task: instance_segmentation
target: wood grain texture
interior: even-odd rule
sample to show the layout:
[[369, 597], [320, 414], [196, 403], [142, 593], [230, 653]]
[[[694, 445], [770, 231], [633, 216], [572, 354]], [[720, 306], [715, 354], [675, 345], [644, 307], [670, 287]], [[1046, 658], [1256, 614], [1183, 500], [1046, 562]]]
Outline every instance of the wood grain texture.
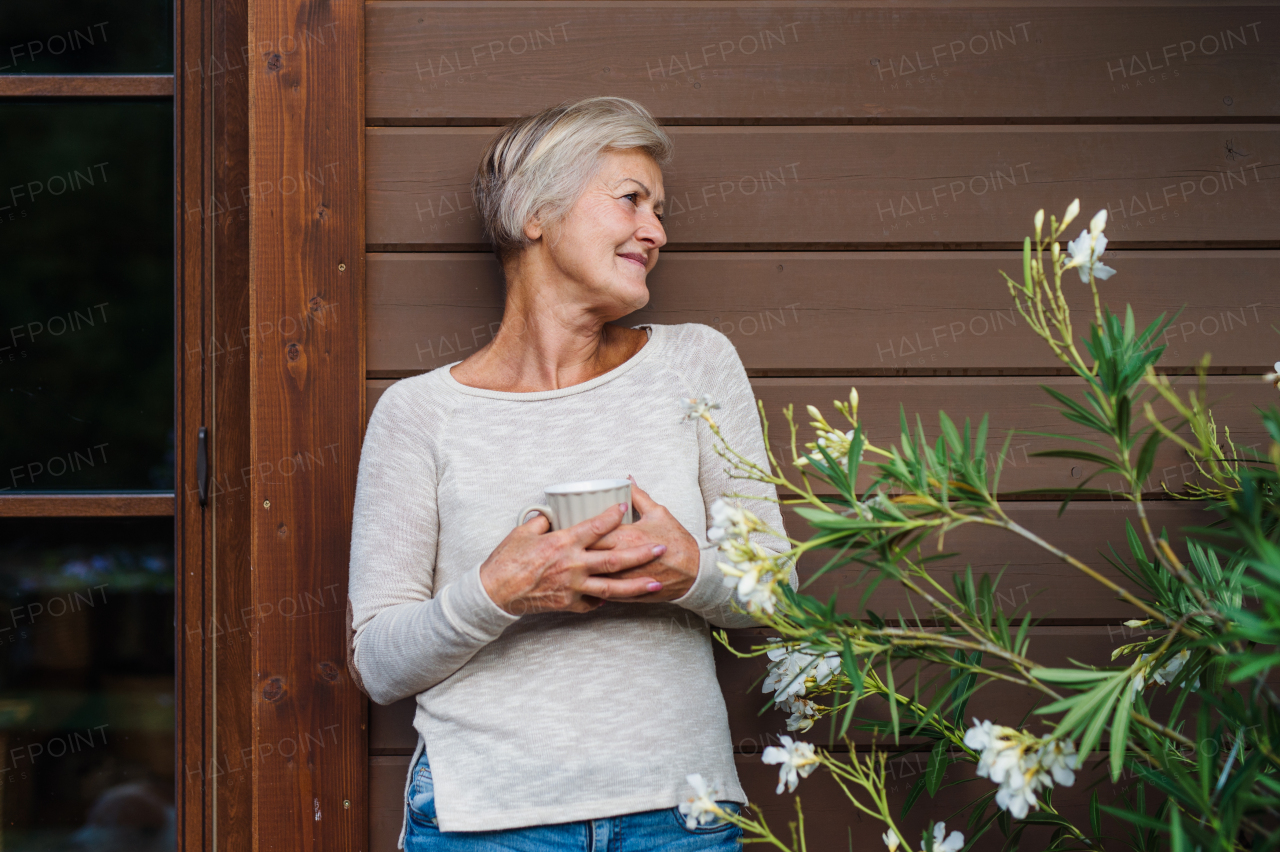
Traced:
[[[992, 476], [1000, 463], [999, 493], [1015, 500], [1018, 490], [1057, 489], [1064, 493], [1080, 486], [1095, 468], [1074, 460], [1035, 457], [1034, 453], [1063, 447], [1067, 442], [1032, 434], [1038, 432], [1082, 437], [1089, 433], [1046, 406], [1053, 401], [1040, 387], [1045, 386], [1079, 397], [1081, 380], [1073, 378], [994, 377], [990, 378], [754, 378], [752, 382], [757, 399], [763, 402], [770, 425], [770, 445], [790, 478], [799, 484], [798, 472], [790, 465], [790, 435], [782, 410], [793, 404], [798, 430], [797, 449], [815, 438], [805, 406], [816, 405], [834, 426], [839, 417], [831, 402], [847, 399], [851, 385], [859, 390], [861, 423], [871, 442], [884, 448], [900, 442], [900, 412], [905, 412], [914, 433], [918, 414], [930, 441], [939, 436], [938, 411], [945, 411], [961, 428], [968, 417], [976, 428], [984, 414], [989, 415], [989, 436], [986, 449], [988, 474]], [[1213, 377], [1210, 398], [1219, 427], [1229, 427], [1243, 459], [1264, 459], [1268, 439], [1254, 408], [1274, 403], [1275, 390], [1255, 377]], [[1144, 484], [1144, 493], [1159, 499], [1167, 491], [1182, 492], [1188, 483], [1200, 481], [1184, 452], [1168, 441], [1158, 451], [1152, 473]], [[1116, 476], [1094, 478], [1088, 487], [1108, 490], [1106, 494], [1081, 497], [1107, 501], [1111, 492], [1119, 493], [1124, 483]], [[377, 380], [367, 383], [369, 412], [390, 382]], [[859, 480], [861, 489], [871, 486], [875, 473], [869, 469]], [[1159, 417], [1168, 413], [1163, 401], [1154, 405]], [[1010, 430], [1014, 430], [1008, 449], [1001, 452]]]
[[[175, 136], [174, 236], [175, 244], [174, 401], [175, 469], [174, 639], [174, 715], [175, 739], [174, 820], [177, 849], [214, 849], [214, 798], [204, 770], [215, 750], [215, 660], [202, 639], [215, 595], [213, 513], [199, 504], [197, 480], [198, 428], [210, 424], [211, 383], [201, 360], [183, 357], [189, 344], [199, 350], [210, 331], [213, 278], [207, 275], [211, 235], [203, 222], [184, 218], [180, 211], [210, 193], [208, 116], [210, 105], [205, 87], [197, 80], [189, 84], [180, 78], [173, 80]], [[205, 24], [222, 16], [222, 1], [184, 0], [174, 4], [175, 66], [209, 52], [211, 34]]]
[[[763, 764], [757, 756], [737, 755], [736, 770], [745, 793], [777, 837], [790, 841], [787, 823], [796, 821], [796, 799], [800, 800], [805, 819], [807, 848], [824, 852], [882, 849], [883, 825], [857, 813], [828, 771], [820, 770], [801, 782], [794, 794], [776, 794], [779, 767]], [[394, 852], [403, 816], [404, 780], [408, 771], [409, 756], [371, 756], [369, 769], [371, 807], [370, 848], [374, 852]], [[923, 794], [899, 828], [911, 838], [918, 838], [931, 822], [949, 820], [948, 830], [964, 830], [964, 823], [956, 821], [955, 812], [990, 790], [989, 782], [974, 777], [972, 766], [963, 764], [950, 769], [936, 798]], [[1087, 831], [1089, 788], [1105, 774], [1091, 765], [1081, 772], [1074, 787], [1056, 790], [1053, 800], [1059, 812]], [[928, 755], [901, 755], [890, 764], [888, 792], [891, 812], [898, 816], [913, 784], [918, 780]], [[1048, 832], [1033, 826], [1024, 837], [1024, 848], [1041, 849], [1048, 845]], [[980, 852], [1000, 850], [1003, 840], [995, 829], [970, 848]], [[1110, 803], [1115, 793], [1104, 783], [1100, 797], [1104, 804]], [[1104, 831], [1120, 828], [1104, 823]], [[975, 779], [956, 786], [954, 782]]]
[[173, 516], [175, 512], [175, 494], [104, 494], [82, 493], [50, 494], [0, 494], [0, 517], [154, 517]]
[[[1045, 374], [1063, 367], [1017, 313], [998, 270], [1019, 274], [1019, 252], [675, 252], [665, 254], [649, 277], [650, 304], [620, 324], [697, 322], [713, 326], [729, 336], [751, 375]], [[1165, 367], [1189, 367], [1211, 350], [1216, 371], [1260, 371], [1280, 318], [1280, 251], [1109, 251], [1107, 262], [1119, 272], [1104, 285], [1105, 296], [1117, 310], [1130, 303], [1140, 323], [1181, 313], [1165, 336]], [[499, 267], [490, 253], [415, 253], [368, 254], [368, 374], [375, 378], [411, 375], [467, 357], [490, 340], [502, 321], [503, 289]], [[1076, 319], [1083, 329], [1091, 313], [1080, 310]], [[1213, 280], [1230, 280], [1231, 287], [1206, 287]]]
[[[1057, 626], [1120, 623], [1139, 614], [1107, 588], [1015, 533], [969, 524], [948, 532], [945, 539], [944, 557], [932, 563], [932, 574], [950, 588], [952, 575], [970, 568], [976, 578], [988, 574], [996, 585], [997, 603], [1005, 612], [1031, 613], [1037, 620]], [[1075, 502], [1059, 517], [1057, 502], [1003, 502], [1010, 520], [1058, 547], [1132, 592], [1131, 584], [1103, 558], [1114, 550], [1129, 560], [1125, 522], [1138, 523], [1128, 503], [1119, 501]], [[869, 609], [886, 618], [912, 617], [913, 609], [922, 618], [921, 604], [896, 583], [884, 582], [862, 603], [872, 585], [860, 565], [847, 565], [816, 576], [835, 552], [814, 550], [802, 555], [799, 567], [802, 591], [825, 602], [835, 596], [839, 611], [861, 614]], [[1167, 529], [1172, 541], [1180, 545], [1180, 532], [1187, 527], [1206, 525], [1216, 518], [1198, 504], [1166, 501], [1145, 504], [1153, 529]], [[802, 541], [814, 534], [804, 521], [789, 510], [783, 512], [787, 534]], [[918, 557], [940, 555], [935, 535], [922, 541]], [[1174, 547], [1185, 560], [1185, 547]]]
[[172, 97], [175, 93], [174, 75], [169, 74], [150, 75], [0, 75], [0, 97]]
[[[1112, 211], [1107, 233], [1117, 248], [1196, 246], [1271, 248], [1280, 246], [1280, 125], [1230, 125], [978, 127], [670, 127], [676, 155], [665, 172], [666, 228], [671, 247], [683, 249], [824, 247], [829, 248], [921, 247], [1020, 248], [1037, 207], [1060, 212], [1077, 196], [1087, 217], [1104, 206]], [[494, 132], [492, 128], [420, 128], [378, 127], [368, 128], [368, 241], [370, 249], [482, 248], [480, 226], [468, 189], [483, 144]]]
[[247, 209], [234, 210], [232, 198], [247, 206], [242, 188], [251, 185], [248, 102], [249, 79], [241, 46], [248, 44], [248, 0], [221, 0], [211, 26], [209, 49], [183, 65], [184, 86], [197, 81], [214, 95], [210, 106], [212, 186], [196, 203], [183, 206], [183, 221], [200, 223], [209, 236], [211, 274], [215, 283], [210, 324], [198, 353], [187, 347], [186, 359], [199, 361], [213, 381], [213, 454], [210, 470], [210, 501], [216, 544], [210, 560], [214, 563], [214, 588], [201, 635], [208, 659], [216, 662], [214, 689], [216, 739], [205, 762], [211, 825], [217, 825], [206, 844], [217, 852], [234, 852], [253, 847], [253, 773], [243, 770], [242, 755], [257, 754], [253, 716], [256, 675], [250, 634], [258, 619], [254, 600], [251, 546], [254, 514], [244, 472], [257, 470], [251, 450], [251, 367], [247, 341], [252, 335], [250, 276], [250, 225]]
[[[258, 47], [249, 69], [250, 170], [251, 402], [252, 509], [251, 603], [260, 610], [252, 631], [252, 744], [277, 756], [256, 761], [252, 769], [253, 845], [257, 850], [333, 852], [363, 849], [367, 841], [365, 702], [345, 670], [346, 626], [344, 605], [312, 605], [307, 594], [326, 602], [325, 591], [346, 588], [352, 507], [362, 427], [363, 333], [362, 81], [363, 5], [285, 2], [250, 4], [248, 43]], [[325, 43], [306, 38], [306, 33], [328, 33]], [[303, 606], [309, 617], [287, 617]]]
[[723, 3], [563, 2], [530, 4], [497, 2], [451, 3], [368, 2], [368, 116], [375, 121], [463, 123], [506, 119], [557, 101], [609, 94], [636, 99], [665, 120], [911, 121], [1010, 118], [1027, 120], [1173, 116], [1224, 119], [1274, 115], [1280, 104], [1280, 78], [1275, 77], [1268, 40], [1280, 22], [1277, 9], [1238, 5], [1183, 9], [1175, 16], [1159, 6], [1127, 4], [1089, 10], [1089, 39], [1077, 38], [1081, 4], [982, 3], [980, 8], [917, 8], [845, 2], [820, 5]]

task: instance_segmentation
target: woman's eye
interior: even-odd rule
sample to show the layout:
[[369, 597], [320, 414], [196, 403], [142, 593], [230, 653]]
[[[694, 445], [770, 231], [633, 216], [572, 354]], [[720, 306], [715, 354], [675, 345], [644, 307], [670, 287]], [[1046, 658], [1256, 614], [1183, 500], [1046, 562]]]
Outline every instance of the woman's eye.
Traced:
[[632, 193], [626, 194], [624, 198], [628, 199], [634, 204], [638, 203], [638, 193]]

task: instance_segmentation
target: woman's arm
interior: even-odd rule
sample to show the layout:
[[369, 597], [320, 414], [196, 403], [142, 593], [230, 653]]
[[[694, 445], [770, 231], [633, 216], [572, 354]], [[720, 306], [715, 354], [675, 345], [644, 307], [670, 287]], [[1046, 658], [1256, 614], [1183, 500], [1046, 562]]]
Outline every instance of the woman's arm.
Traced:
[[379, 401], [369, 423], [360, 461], [353, 519], [349, 588], [354, 635], [352, 657], [357, 674], [370, 698], [381, 705], [421, 693], [453, 674], [519, 617], [504, 611], [488, 596], [480, 580], [479, 565], [435, 594], [435, 559], [438, 524], [434, 439], [443, 429], [448, 412], [433, 410], [429, 400], [413, 400], [410, 387], [392, 386]]
[[[711, 413], [725, 439], [736, 450], [769, 470], [770, 466], [764, 446], [763, 433], [752, 387], [736, 350], [727, 337], [708, 326], [702, 333], [706, 341], [706, 355], [684, 373], [690, 396], [708, 395], [720, 406]], [[715, 438], [703, 422], [695, 422], [692, 426], [698, 429], [699, 453], [699, 482], [707, 509], [706, 528], [711, 527], [710, 506], [716, 498], [728, 493], [749, 495], [740, 503], [775, 531], [785, 534], [780, 510], [773, 485], [752, 480], [731, 478], [726, 471], [727, 462], [714, 451]], [[711, 624], [725, 628], [748, 627], [757, 623], [751, 616], [735, 611], [729, 602], [736, 599], [733, 589], [725, 586], [723, 573], [715, 564], [721, 558], [716, 546], [708, 544], [704, 533], [699, 542], [701, 555], [697, 578], [686, 594], [673, 602], [701, 615]], [[750, 538], [772, 553], [779, 554], [791, 549], [785, 539], [763, 533], [753, 533]], [[793, 566], [789, 580], [792, 589], [798, 586], [798, 576]]]

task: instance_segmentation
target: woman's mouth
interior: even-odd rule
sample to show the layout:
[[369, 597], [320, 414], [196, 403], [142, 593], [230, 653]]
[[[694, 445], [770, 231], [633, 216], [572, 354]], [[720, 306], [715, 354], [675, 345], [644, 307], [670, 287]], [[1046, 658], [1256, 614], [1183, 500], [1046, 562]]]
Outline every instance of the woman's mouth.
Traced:
[[625, 253], [618, 256], [632, 262], [643, 268], [646, 266], [646, 259], [644, 255], [637, 253]]

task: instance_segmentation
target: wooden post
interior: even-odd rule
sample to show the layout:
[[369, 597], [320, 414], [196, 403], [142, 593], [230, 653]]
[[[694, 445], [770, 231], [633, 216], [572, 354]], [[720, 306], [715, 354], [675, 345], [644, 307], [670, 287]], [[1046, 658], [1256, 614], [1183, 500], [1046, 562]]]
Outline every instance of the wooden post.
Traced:
[[251, 563], [253, 695], [253, 834], [255, 850], [358, 851], [367, 846], [365, 703], [345, 670], [345, 600], [351, 514], [362, 427], [364, 360], [363, 323], [363, 3], [352, 0], [251, 0], [249, 23], [250, 204], [252, 541]]

